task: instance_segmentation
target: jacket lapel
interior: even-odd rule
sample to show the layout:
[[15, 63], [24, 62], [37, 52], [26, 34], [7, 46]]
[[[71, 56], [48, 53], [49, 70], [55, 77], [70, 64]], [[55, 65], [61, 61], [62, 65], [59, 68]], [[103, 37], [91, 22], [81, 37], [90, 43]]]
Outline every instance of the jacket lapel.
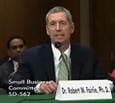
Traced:
[[9, 72], [12, 73], [14, 71], [14, 67], [13, 62], [11, 59], [10, 61], [8, 61]]
[[50, 43], [49, 45], [46, 46], [46, 50], [44, 50], [48, 53], [45, 53], [45, 60], [44, 58], [45, 62], [46, 72], [48, 80], [54, 80], [55, 82], [55, 70], [54, 61], [53, 54]]

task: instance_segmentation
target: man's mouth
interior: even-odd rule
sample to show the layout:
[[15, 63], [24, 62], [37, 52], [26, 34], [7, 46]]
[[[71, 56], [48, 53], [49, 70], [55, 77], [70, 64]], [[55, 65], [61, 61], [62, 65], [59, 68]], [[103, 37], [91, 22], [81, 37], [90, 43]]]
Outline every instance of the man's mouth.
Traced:
[[64, 34], [57, 34], [54, 36], [59, 37], [64, 37]]

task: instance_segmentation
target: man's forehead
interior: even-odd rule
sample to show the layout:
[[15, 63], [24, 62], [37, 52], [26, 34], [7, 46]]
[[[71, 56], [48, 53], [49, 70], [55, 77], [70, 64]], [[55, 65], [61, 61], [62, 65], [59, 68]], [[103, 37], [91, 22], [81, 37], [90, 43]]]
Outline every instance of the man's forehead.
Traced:
[[23, 40], [19, 39], [13, 39], [10, 43], [10, 45], [14, 45], [23, 44]]
[[54, 13], [50, 14], [48, 18], [50, 19], [48, 20], [57, 19], [66, 19], [67, 18], [65, 13], [63, 12], [56, 12], [58, 13]]

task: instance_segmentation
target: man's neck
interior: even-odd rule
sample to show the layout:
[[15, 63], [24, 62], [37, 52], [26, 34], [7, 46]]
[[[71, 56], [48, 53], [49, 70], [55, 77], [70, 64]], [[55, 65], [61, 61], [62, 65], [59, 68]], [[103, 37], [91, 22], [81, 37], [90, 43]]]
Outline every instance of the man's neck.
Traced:
[[60, 48], [61, 53], [62, 52], [66, 51], [69, 47], [70, 44], [69, 43], [67, 44], [62, 44]]

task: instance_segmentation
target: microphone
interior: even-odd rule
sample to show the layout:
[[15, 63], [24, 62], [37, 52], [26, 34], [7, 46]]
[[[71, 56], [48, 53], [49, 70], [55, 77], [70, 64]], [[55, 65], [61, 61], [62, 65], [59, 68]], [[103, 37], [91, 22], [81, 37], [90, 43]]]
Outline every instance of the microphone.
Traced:
[[68, 80], [71, 80], [71, 70], [70, 70], [66, 61], [63, 55], [63, 52], [60, 50], [61, 46], [62, 46], [60, 42], [57, 42], [54, 44], [57, 49], [59, 49], [59, 50], [61, 54], [62, 59], [67, 69], [68, 73]]
[[56, 42], [55, 45], [56, 48], [58, 49], [62, 46], [60, 42]]

